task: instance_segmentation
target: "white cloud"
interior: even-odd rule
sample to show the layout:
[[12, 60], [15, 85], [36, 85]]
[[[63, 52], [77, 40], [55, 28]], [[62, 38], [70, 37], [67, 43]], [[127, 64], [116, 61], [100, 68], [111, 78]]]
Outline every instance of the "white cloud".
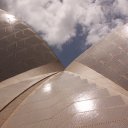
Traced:
[[117, 10], [119, 10], [121, 14], [128, 16], [128, 0], [117, 0], [116, 5], [115, 5]]
[[29, 24], [34, 27], [36, 31], [39, 31], [43, 33], [42, 36], [45, 40], [47, 40], [50, 45], [55, 45], [59, 47], [60, 47], [67, 41], [73, 37], [76, 33], [76, 25], [79, 24], [83, 26], [83, 30], [86, 29], [88, 30], [88, 35], [86, 32], [85, 36], [87, 36], [86, 41], [88, 43], [94, 43], [98, 41], [108, 33], [114, 28], [119, 25], [128, 22], [128, 0], [63, 0], [63, 3], [59, 0], [16, 0], [18, 1], [12, 0], [6, 0], [9, 6], [9, 10], [15, 15], [20, 18], [21, 18]]

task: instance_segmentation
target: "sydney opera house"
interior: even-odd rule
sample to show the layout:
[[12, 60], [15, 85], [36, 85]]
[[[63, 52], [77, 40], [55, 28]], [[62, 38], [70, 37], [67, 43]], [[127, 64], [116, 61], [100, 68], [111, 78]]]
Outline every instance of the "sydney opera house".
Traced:
[[128, 25], [121, 26], [114, 30], [106, 37], [96, 44], [91, 47], [77, 58], [65, 69], [49, 47], [30, 27], [23, 22], [18, 20], [13, 16], [2, 10], [0, 10], [0, 128], [128, 128]]

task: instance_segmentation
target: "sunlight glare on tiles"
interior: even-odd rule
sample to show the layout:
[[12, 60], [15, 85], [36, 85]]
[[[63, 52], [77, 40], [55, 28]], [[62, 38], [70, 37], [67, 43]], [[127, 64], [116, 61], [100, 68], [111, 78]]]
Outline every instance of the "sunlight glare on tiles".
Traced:
[[6, 20], [8, 23], [12, 24], [16, 22], [17, 20], [15, 17], [15, 16], [8, 14], [4, 14], [3, 16]]
[[53, 84], [49, 83], [47, 84], [43, 87], [43, 92], [44, 92], [48, 93], [52, 91], [52, 86], [51, 85]]
[[75, 107], [78, 112], [90, 111], [91, 110], [95, 109], [95, 105], [93, 101], [89, 100], [87, 101], [83, 101], [75, 103]]

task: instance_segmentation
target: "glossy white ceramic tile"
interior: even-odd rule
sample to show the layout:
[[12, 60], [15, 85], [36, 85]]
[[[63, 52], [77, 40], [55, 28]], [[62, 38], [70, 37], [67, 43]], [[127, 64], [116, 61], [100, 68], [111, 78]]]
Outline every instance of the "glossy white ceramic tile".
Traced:
[[[103, 89], [97, 88], [97, 86], [93, 84], [89, 84], [86, 80], [83, 80], [79, 77], [71, 73], [65, 72], [64, 72], [54, 77], [52, 79], [48, 80], [43, 84], [26, 99], [22, 104], [15, 112], [11, 118], [7, 120], [7, 121], [3, 126], [2, 128], [15, 128], [20, 128], [27, 127], [27, 126], [31, 128], [35, 127], [40, 128], [73, 128], [71, 127], [76, 128], [83, 127], [94, 124], [99, 123], [115, 120], [121, 119], [125, 118], [128, 114], [128, 113], [124, 113], [128, 108], [122, 106], [126, 105], [120, 96], [111, 96], [107, 90]], [[120, 109], [121, 111], [119, 113], [115, 113], [119, 111]], [[123, 109], [121, 110], [121, 106]]]

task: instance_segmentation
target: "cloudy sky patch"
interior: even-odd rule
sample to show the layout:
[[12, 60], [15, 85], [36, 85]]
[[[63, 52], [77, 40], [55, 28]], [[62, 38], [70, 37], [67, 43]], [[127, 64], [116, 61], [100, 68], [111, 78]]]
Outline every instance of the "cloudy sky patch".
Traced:
[[62, 0], [16, 0], [18, 1], [12, 0], [6, 0], [9, 6], [9, 9], [13, 14], [22, 19], [32, 26], [33, 26], [36, 31], [40, 31], [42, 33], [42, 37], [51, 45], [55, 45], [58, 47], [60, 47], [67, 42], [67, 41], [76, 36], [76, 28], [77, 24], [79, 24], [83, 26], [83, 33], [88, 30], [88, 34], [85, 34], [86, 38], [85, 42], [91, 44], [98, 42], [100, 39], [110, 32], [114, 28], [119, 25], [120, 25], [124, 24], [128, 22], [128, 0]]
[[[118, 26], [128, 23], [128, 0], [0, 0], [0, 8], [5, 9], [13, 14], [20, 19], [21, 19], [26, 22], [34, 28], [34, 29], [42, 38], [48, 42], [48, 43], [53, 49], [59, 58], [63, 61], [64, 61], [65, 65], [69, 64], [69, 63], [89, 46], [95, 43], [96, 43]], [[70, 58], [68, 62], [66, 58]]]

